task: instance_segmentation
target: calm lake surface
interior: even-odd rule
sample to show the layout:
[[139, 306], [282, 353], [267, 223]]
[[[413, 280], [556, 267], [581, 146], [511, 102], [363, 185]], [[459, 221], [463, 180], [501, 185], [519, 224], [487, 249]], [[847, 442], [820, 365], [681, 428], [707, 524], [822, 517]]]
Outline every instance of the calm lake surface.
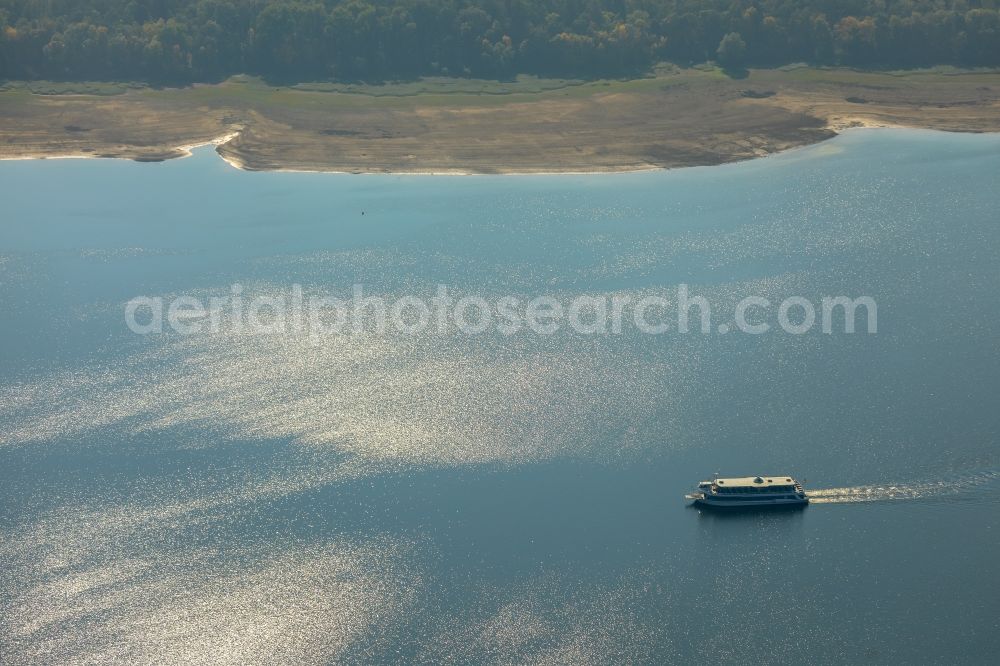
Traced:
[[[0, 663], [108, 661], [482, 663], [989, 663], [1000, 642], [1000, 136], [864, 130], [808, 148], [738, 165], [616, 175], [513, 177], [366, 176], [239, 172], [203, 148], [187, 159], [158, 164], [87, 160], [0, 162], [0, 349]], [[644, 295], [683, 283], [712, 301], [714, 322], [731, 321], [734, 302], [751, 294], [770, 298], [870, 295], [878, 304], [878, 333], [736, 333], [581, 335], [422, 334], [339, 336], [315, 344], [305, 334], [253, 335], [226, 327], [217, 333], [136, 335], [125, 326], [124, 305], [131, 297], [227, 294], [235, 282], [248, 294], [284, 294], [296, 283], [308, 293], [349, 293], [353, 284], [387, 297], [430, 294], [441, 283], [459, 295]], [[682, 495], [717, 469], [725, 474], [795, 474], [817, 498], [805, 511], [721, 516], [687, 507]]]

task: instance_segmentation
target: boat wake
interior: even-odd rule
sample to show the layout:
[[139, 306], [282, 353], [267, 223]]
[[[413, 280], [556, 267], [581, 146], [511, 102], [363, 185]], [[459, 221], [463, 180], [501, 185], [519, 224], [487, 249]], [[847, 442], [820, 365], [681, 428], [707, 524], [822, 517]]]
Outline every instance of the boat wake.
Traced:
[[[1000, 489], [1000, 471], [988, 471], [966, 474], [958, 477], [922, 482], [847, 487], [809, 490], [807, 494], [811, 504], [830, 504], [926, 499], [946, 499], [957, 500], [983, 496], [983, 491], [992, 485], [995, 490]], [[986, 495], [996, 498], [997, 492], [987, 492]]]

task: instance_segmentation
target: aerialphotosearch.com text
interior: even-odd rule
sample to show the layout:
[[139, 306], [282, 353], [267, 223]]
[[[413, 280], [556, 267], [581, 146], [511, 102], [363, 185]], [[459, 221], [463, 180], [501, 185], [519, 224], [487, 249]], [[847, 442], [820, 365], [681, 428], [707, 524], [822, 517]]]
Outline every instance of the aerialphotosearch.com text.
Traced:
[[225, 294], [203, 297], [180, 295], [168, 297], [137, 296], [124, 304], [126, 325], [137, 334], [175, 333], [183, 335], [228, 332], [244, 334], [306, 334], [318, 342], [330, 335], [387, 334], [420, 335], [427, 333], [481, 335], [493, 330], [505, 336], [525, 334], [550, 335], [563, 331], [586, 335], [619, 335], [633, 331], [648, 335], [741, 333], [755, 336], [777, 331], [798, 336], [817, 329], [825, 333], [854, 334], [859, 323], [867, 334], [877, 333], [877, 303], [869, 296], [825, 296], [815, 300], [793, 295], [776, 302], [761, 295], [746, 295], [714, 323], [717, 313], [706, 296], [694, 293], [683, 283], [672, 289], [640, 294], [579, 295], [570, 298], [545, 295], [530, 297], [508, 295], [489, 297], [466, 295], [457, 296], [445, 285], [438, 285], [433, 296], [404, 295], [391, 297], [366, 293], [363, 285], [353, 285], [350, 296], [336, 297], [326, 294], [305, 293], [297, 283], [284, 293], [256, 293], [236, 283]]

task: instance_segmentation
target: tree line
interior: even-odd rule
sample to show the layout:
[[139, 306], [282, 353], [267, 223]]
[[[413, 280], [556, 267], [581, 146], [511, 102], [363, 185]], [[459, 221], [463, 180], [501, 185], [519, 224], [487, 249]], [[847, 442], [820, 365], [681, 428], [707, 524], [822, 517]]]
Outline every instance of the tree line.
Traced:
[[520, 73], [579, 78], [634, 75], [661, 61], [690, 64], [716, 60], [729, 67], [775, 66], [794, 62], [876, 68], [906, 68], [945, 64], [964, 66], [1000, 66], [1000, 0], [43, 0], [0, 0], [0, 79], [105, 80], [140, 80], [156, 83], [214, 82], [236, 73], [257, 74], [279, 82], [328, 79], [378, 81], [433, 75], [508, 78]]

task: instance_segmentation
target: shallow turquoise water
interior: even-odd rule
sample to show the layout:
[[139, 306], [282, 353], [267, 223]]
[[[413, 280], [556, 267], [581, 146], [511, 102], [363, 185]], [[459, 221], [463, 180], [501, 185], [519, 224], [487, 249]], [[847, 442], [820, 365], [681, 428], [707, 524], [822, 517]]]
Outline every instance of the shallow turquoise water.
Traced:
[[[519, 177], [361, 176], [239, 172], [205, 149], [188, 159], [158, 164], [81, 160], [0, 163], [0, 312], [0, 661], [7, 663], [130, 660], [208, 662], [694, 663], [986, 662], [1000, 646], [997, 551], [1000, 546], [1000, 297], [1000, 137], [908, 131], [853, 131], [821, 145], [739, 165], [619, 175]], [[124, 326], [123, 304], [135, 295], [220, 294], [237, 282], [251, 293], [280, 293], [299, 283], [309, 292], [342, 292], [356, 282], [385, 297], [429, 293], [437, 284], [479, 295], [643, 294], [685, 283], [724, 313], [742, 296], [871, 295], [878, 303], [878, 334], [649, 335], [366, 335], [313, 344], [302, 335], [135, 335]], [[719, 516], [685, 507], [683, 493], [717, 468], [725, 474], [794, 474], [818, 495], [805, 512]]]

